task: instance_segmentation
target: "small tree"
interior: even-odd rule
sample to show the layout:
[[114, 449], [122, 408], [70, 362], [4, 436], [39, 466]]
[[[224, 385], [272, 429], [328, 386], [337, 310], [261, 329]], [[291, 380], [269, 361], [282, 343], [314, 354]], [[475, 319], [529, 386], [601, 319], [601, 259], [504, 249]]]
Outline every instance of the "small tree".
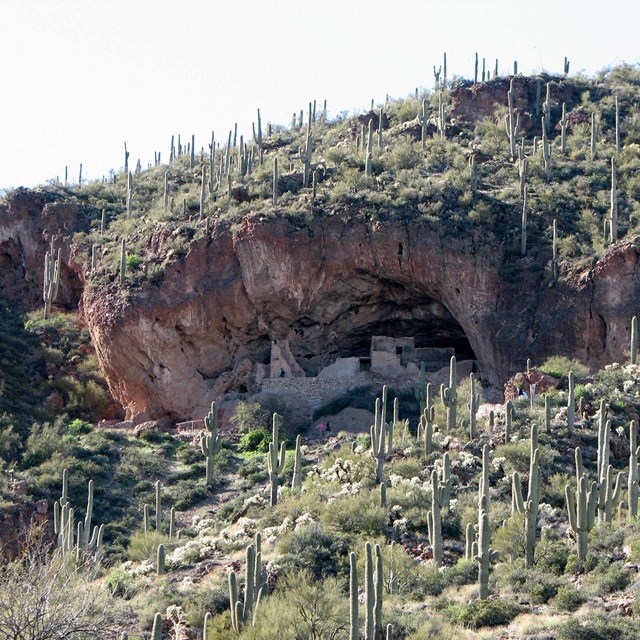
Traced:
[[15, 640], [78, 640], [101, 639], [114, 636], [121, 627], [124, 617], [108, 594], [95, 582], [92, 568], [85, 566], [78, 566], [56, 553], [52, 555], [38, 536], [32, 535], [21, 558], [5, 563], [0, 574], [0, 637]]

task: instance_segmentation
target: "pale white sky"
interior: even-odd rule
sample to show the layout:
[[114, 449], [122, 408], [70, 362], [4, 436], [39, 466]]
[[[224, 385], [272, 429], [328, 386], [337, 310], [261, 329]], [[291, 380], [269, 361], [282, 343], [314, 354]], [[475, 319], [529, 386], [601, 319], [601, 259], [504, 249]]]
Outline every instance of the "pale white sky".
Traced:
[[158, 149], [166, 162], [172, 133], [189, 139], [195, 133], [197, 149], [209, 142], [212, 128], [222, 143], [235, 122], [246, 136], [260, 107], [263, 122], [289, 124], [292, 112], [301, 110], [312, 100], [327, 100], [330, 118], [342, 111], [364, 111], [373, 99], [406, 96], [417, 86], [432, 87], [434, 63], [440, 65], [443, 50], [447, 52], [448, 75], [472, 76], [475, 51], [486, 58], [492, 70], [496, 56], [505, 73], [517, 59], [521, 73], [542, 70], [560, 73], [565, 54], [570, 58], [572, 74], [582, 70], [589, 74], [619, 62], [640, 62], [640, 3], [636, 0], [538, 0], [534, 3], [511, 0], [83, 0], [0, 0], [0, 54], [3, 90], [0, 99], [0, 187], [33, 186], [64, 175], [65, 164], [75, 182], [82, 161], [85, 177], [97, 178], [123, 166], [123, 144], [126, 139], [133, 165], [139, 157], [145, 167]]

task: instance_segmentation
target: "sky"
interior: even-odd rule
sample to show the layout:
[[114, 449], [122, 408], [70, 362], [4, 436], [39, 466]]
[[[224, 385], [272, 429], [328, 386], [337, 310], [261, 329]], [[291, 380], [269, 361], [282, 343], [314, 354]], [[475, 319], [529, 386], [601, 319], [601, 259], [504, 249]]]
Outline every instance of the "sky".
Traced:
[[167, 161], [172, 134], [189, 140], [194, 133], [197, 149], [208, 144], [213, 129], [221, 143], [237, 121], [239, 133], [250, 134], [259, 107], [263, 123], [290, 124], [292, 113], [306, 108], [310, 100], [327, 101], [328, 116], [366, 111], [372, 100], [383, 102], [386, 96], [405, 97], [419, 87], [433, 86], [433, 65], [439, 66], [446, 50], [448, 76], [472, 77], [476, 50], [492, 70], [497, 57], [503, 74], [517, 61], [520, 73], [561, 72], [565, 55], [570, 59], [570, 73], [592, 74], [621, 62], [640, 63], [640, 3], [636, 0], [608, 0], [604, 3], [580, 0], [522, 2], [507, 0], [173, 0], [0, 0], [0, 54], [3, 90], [0, 96], [0, 190], [42, 184], [63, 176], [67, 165], [70, 182], [77, 182], [80, 162], [85, 180], [99, 178], [123, 167], [125, 140], [133, 163], [151, 164], [158, 150]]

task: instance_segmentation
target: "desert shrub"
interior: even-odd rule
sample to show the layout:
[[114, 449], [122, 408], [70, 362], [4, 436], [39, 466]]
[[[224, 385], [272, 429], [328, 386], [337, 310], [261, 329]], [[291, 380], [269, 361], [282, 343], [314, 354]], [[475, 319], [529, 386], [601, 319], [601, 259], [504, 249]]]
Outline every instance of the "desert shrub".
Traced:
[[501, 565], [500, 579], [509, 586], [514, 593], [519, 594], [527, 594], [532, 604], [543, 604], [547, 602], [556, 595], [559, 588], [562, 584], [562, 580], [555, 575], [546, 571], [537, 568], [527, 569], [521, 562], [510, 565]]
[[120, 467], [119, 471], [120, 475], [141, 480], [154, 480], [160, 476], [163, 472], [165, 467], [165, 461], [160, 457], [150, 448], [133, 445], [126, 448], [122, 455]]
[[266, 429], [253, 429], [242, 436], [238, 444], [238, 449], [241, 451], [266, 453], [269, 449], [269, 444], [271, 441], [271, 435]]
[[388, 468], [390, 474], [396, 474], [404, 478], [409, 479], [420, 476], [422, 469], [420, 461], [414, 458], [402, 458], [392, 462], [387, 468]]
[[388, 161], [392, 169], [399, 170], [414, 169], [422, 162], [421, 154], [416, 144], [411, 139], [405, 138], [396, 143], [389, 156]]
[[597, 613], [593, 613], [587, 618], [582, 619], [573, 617], [555, 628], [557, 640], [636, 640], [638, 636], [636, 623], [622, 617]]
[[271, 426], [272, 416], [269, 410], [259, 403], [250, 403], [242, 401], [237, 404], [235, 409], [229, 420], [237, 432], [243, 434], [247, 434], [252, 431], [269, 431]]
[[189, 480], [181, 480], [175, 485], [174, 492], [174, 496], [175, 500], [174, 505], [178, 511], [183, 511], [187, 509], [208, 497], [209, 493], [203, 481], [196, 483]]
[[595, 583], [595, 587], [597, 595], [605, 595], [624, 590], [630, 583], [630, 574], [621, 570], [619, 564], [612, 564], [603, 572], [596, 572], [593, 576]]
[[333, 529], [346, 533], [376, 535], [383, 533], [386, 529], [388, 517], [387, 508], [380, 506], [379, 497], [376, 492], [363, 492], [354, 496], [350, 496], [337, 499], [327, 505], [322, 516], [322, 521], [327, 529]]
[[525, 607], [519, 605], [508, 601], [504, 599], [489, 599], [485, 600], [476, 600], [469, 604], [451, 604], [442, 612], [454, 622], [474, 629], [485, 627], [502, 626], [510, 623], [516, 616], [525, 611]]
[[586, 596], [582, 593], [571, 584], [564, 584], [559, 587], [553, 602], [556, 608], [560, 611], [575, 612], [586, 600]]
[[280, 540], [278, 548], [282, 556], [279, 561], [280, 566], [290, 574], [304, 569], [312, 573], [317, 580], [330, 575], [336, 575], [341, 567], [346, 565], [349, 546], [345, 538], [335, 533], [328, 533], [321, 523], [312, 523], [306, 526], [285, 534]]
[[105, 584], [111, 596], [123, 598], [125, 600], [131, 599], [139, 589], [141, 585], [130, 573], [120, 568], [113, 568], [109, 573], [105, 581]]
[[57, 453], [64, 455], [68, 453], [71, 449], [70, 443], [62, 437], [64, 429], [63, 422], [59, 419], [52, 423], [34, 424], [27, 440], [22, 464], [24, 468], [28, 468], [39, 465], [49, 460]]
[[426, 638], [437, 638], [440, 640], [464, 640], [469, 637], [466, 632], [458, 626], [440, 617], [433, 616], [424, 622], [412, 633], [405, 640], [423, 640]]
[[[229, 609], [229, 594], [228, 589], [221, 587], [212, 589], [198, 589], [193, 593], [189, 597], [185, 604], [187, 619], [190, 625], [195, 628], [201, 628], [204, 621], [204, 617], [207, 612], [211, 612], [213, 617]], [[219, 637], [210, 635], [209, 637]]]
[[92, 424], [83, 420], [76, 418], [69, 424], [67, 428], [67, 432], [72, 435], [77, 435], [86, 434], [92, 431]]
[[318, 582], [308, 571], [300, 571], [292, 574], [288, 573], [280, 580], [277, 589], [260, 603], [253, 628], [246, 628], [242, 637], [253, 640], [261, 640], [267, 637], [278, 638], [307, 638], [315, 640], [329, 640], [341, 631], [345, 632], [349, 628], [348, 600], [343, 594], [337, 581], [330, 578]]
[[475, 583], [478, 578], [478, 566], [477, 562], [473, 560], [459, 559], [457, 563], [451, 567], [447, 567], [443, 574], [448, 585], [461, 586]]
[[575, 378], [580, 379], [588, 375], [588, 369], [577, 360], [573, 360], [563, 356], [552, 356], [545, 361], [538, 369], [547, 374], [562, 380], [567, 380], [569, 372], [573, 371]]
[[142, 532], [134, 533], [130, 539], [127, 555], [130, 560], [140, 561], [154, 559], [159, 545], [164, 543], [165, 547], [173, 540], [155, 531], [150, 531], [146, 533]]
[[237, 640], [238, 634], [232, 628], [230, 611], [227, 610], [217, 615], [214, 615], [208, 627], [207, 638], [214, 638], [217, 640]]

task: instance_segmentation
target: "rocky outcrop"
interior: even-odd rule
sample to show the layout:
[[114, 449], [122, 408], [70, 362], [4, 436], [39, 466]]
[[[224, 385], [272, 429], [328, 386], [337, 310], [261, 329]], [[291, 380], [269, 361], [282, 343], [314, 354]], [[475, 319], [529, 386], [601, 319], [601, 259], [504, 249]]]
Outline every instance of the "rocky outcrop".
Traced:
[[124, 294], [116, 288], [85, 290], [84, 310], [98, 354], [115, 397], [123, 404], [130, 418], [139, 420], [164, 415], [183, 418], [202, 416], [215, 394], [218, 379], [231, 381], [225, 391], [252, 390], [252, 374], [245, 361], [267, 363], [272, 340], [287, 339], [294, 357], [309, 376], [339, 357], [367, 354], [371, 335], [414, 335], [419, 346], [454, 346], [477, 359], [481, 376], [497, 388], [530, 357], [535, 364], [552, 354], [575, 357], [594, 367], [626, 356], [630, 317], [638, 312], [640, 240], [617, 246], [591, 270], [574, 273], [552, 286], [544, 270], [531, 271], [521, 283], [510, 282], [499, 275], [502, 258], [493, 246], [475, 244], [469, 239], [442, 238], [419, 223], [370, 223], [339, 216], [321, 218], [301, 228], [281, 219], [255, 224], [247, 222], [234, 234], [219, 226], [210, 237], [193, 242], [186, 257], [168, 268], [162, 285]]
[[[581, 103], [582, 88], [578, 87], [575, 78], [567, 84], [562, 77], [544, 76], [537, 78], [521, 76], [499, 77], [486, 83], [473, 83], [467, 82], [451, 90], [451, 103], [448, 116], [454, 122], [475, 122], [487, 119], [495, 119], [498, 108], [507, 109], [507, 93], [513, 82], [513, 106], [519, 116], [519, 134], [541, 131], [542, 103], [546, 97], [546, 84], [551, 82], [551, 123], [554, 128], [561, 117], [562, 103], [566, 104], [567, 114]], [[578, 113], [568, 118], [572, 124], [583, 122]], [[596, 90], [590, 85], [590, 91]], [[586, 114], [587, 122], [590, 114]]]
[[60, 285], [55, 305], [76, 309], [82, 294], [83, 283], [79, 267], [73, 259], [71, 242], [72, 234], [80, 228], [82, 218], [76, 205], [63, 200], [60, 196], [43, 190], [28, 190], [20, 187], [9, 196], [6, 205], [0, 205], [0, 290], [2, 297], [28, 307], [39, 306], [42, 302], [44, 257], [53, 239], [55, 250], [61, 249], [62, 265]]
[[264, 222], [245, 222], [232, 233], [224, 224], [213, 226], [211, 233], [192, 242], [186, 257], [168, 264], [162, 283], [123, 291], [114, 282], [84, 289], [80, 266], [75, 263], [69, 238], [78, 211], [51, 195], [18, 190], [0, 213], [0, 258], [3, 262], [0, 290], [3, 296], [40, 305], [43, 256], [52, 233], [64, 239], [61, 302], [73, 307], [82, 293], [82, 308], [112, 394], [135, 423], [162, 417], [178, 419], [201, 418], [212, 400], [230, 392], [256, 391], [256, 363], [268, 364], [272, 341], [287, 340], [296, 363], [307, 376], [314, 375], [339, 357], [368, 356], [372, 335], [414, 336], [418, 347], [454, 347], [458, 355], [477, 359], [480, 376], [497, 389], [530, 358], [535, 366], [552, 354], [570, 356], [594, 368], [627, 357], [630, 318], [640, 311], [640, 238], [614, 246], [593, 268], [568, 273], [564, 265], [560, 281], [551, 285], [548, 270], [528, 267], [549, 262], [549, 247], [532, 248], [539, 254], [511, 263], [506, 271], [502, 246], [485, 236], [443, 237], [426, 222], [369, 222], [361, 216], [325, 212], [303, 226], [278, 217]]

